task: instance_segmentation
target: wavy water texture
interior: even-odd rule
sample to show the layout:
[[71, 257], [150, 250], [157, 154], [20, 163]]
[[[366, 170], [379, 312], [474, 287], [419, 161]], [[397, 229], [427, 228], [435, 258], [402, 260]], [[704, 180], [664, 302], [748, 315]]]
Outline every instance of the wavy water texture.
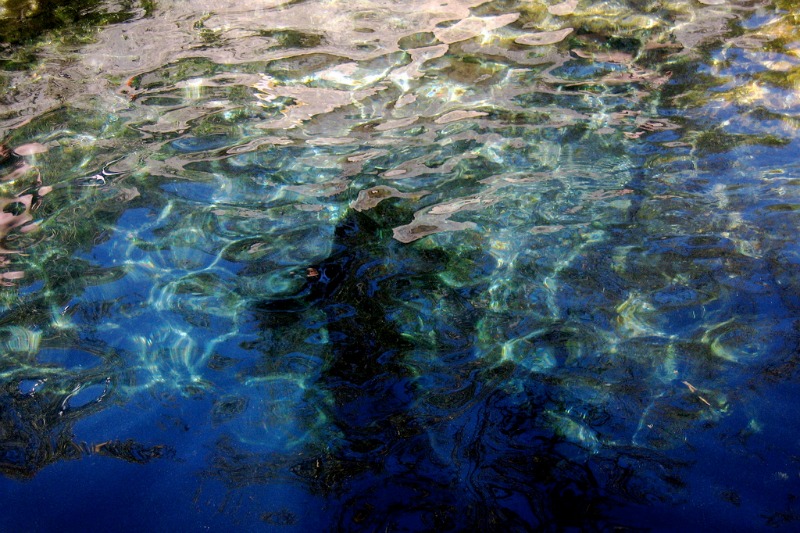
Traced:
[[[797, 388], [798, 266], [800, 46], [796, 1], [547, 2], [278, 0], [237, 2], [100, 3], [74, 12], [92, 21], [91, 30], [44, 20], [41, 37], [19, 31], [3, 43], [0, 107], [0, 466], [9, 495], [24, 477], [33, 491], [58, 492], [48, 470], [80, 477], [117, 471], [99, 458], [123, 459], [160, 481], [147, 514], [135, 500], [116, 501], [144, 530], [190, 524], [372, 530], [420, 530], [686, 527], [703, 514], [710, 524], [758, 529], [800, 516], [795, 494], [797, 417], [789, 407]], [[18, 10], [7, 1], [0, 17], [34, 21], [36, 9]], [[0, 523], [10, 529], [24, 522], [12, 516]]]

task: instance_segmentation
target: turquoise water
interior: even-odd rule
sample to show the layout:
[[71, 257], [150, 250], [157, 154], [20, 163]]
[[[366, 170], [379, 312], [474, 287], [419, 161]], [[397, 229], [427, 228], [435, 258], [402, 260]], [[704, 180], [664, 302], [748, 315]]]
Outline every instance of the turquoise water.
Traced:
[[219, 530], [508, 530], [728, 528], [753, 530], [795, 526], [800, 517], [798, 320], [800, 316], [800, 135], [800, 6], [794, 1], [557, 2], [242, 1], [238, 2], [83, 2], [33, 5], [1, 4], [0, 153], [0, 490], [7, 505], [2, 530]]

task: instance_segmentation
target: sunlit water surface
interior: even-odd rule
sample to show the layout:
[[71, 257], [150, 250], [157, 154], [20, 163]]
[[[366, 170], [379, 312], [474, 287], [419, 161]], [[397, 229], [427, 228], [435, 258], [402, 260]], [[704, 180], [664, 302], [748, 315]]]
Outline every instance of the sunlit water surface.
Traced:
[[9, 28], [0, 63], [0, 176], [0, 459], [3, 530], [179, 530], [224, 529], [411, 531], [715, 527], [754, 530], [800, 522], [800, 360], [798, 354], [800, 307], [800, 6], [796, 0], [544, 1], [160, 1], [92, 3], [40, 30], [8, 1], [0, 14]]

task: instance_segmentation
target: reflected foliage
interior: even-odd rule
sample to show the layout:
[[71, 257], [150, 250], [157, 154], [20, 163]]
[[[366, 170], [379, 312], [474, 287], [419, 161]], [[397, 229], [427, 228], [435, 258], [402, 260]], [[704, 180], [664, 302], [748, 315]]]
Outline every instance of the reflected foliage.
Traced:
[[38, 346], [43, 354], [43, 346], [26, 345], [19, 336], [24, 334], [21, 327], [7, 327], [2, 330], [4, 347], [7, 351], [0, 371], [2, 375], [2, 390], [0, 396], [0, 472], [9, 477], [21, 479], [31, 478], [48, 465], [64, 460], [76, 460], [88, 455], [97, 454], [137, 463], [145, 463], [165, 455], [169, 450], [161, 445], [149, 447], [132, 440], [89, 444], [77, 440], [73, 433], [73, 426], [82, 419], [96, 414], [114, 399], [115, 382], [112, 378], [113, 359], [99, 354], [86, 355], [107, 359], [87, 372], [68, 367], [73, 361], [67, 360], [67, 368], [52, 363], [44, 364], [36, 361], [34, 351]]
[[[794, 2], [538, 3], [534, 2], [344, 3], [276, 1], [230, 5], [176, 2], [154, 4], [7, 4], [5, 33], [0, 156], [0, 449], [0, 468], [7, 478], [39, 481], [46, 466], [91, 455], [122, 459], [159, 478], [190, 519], [214, 509], [209, 527], [278, 526], [309, 530], [518, 530], [687, 528], [701, 518], [714, 526], [755, 530], [796, 519], [797, 432], [799, 271], [798, 29]], [[92, 41], [71, 43], [77, 54], [27, 41], [35, 35], [86, 27]]]
[[[120, 6], [110, 6], [102, 0], [71, 0], [67, 1], [57, 0], [4, 0], [0, 6], [2, 9], [0, 19], [0, 46], [16, 45], [40, 38], [43, 33], [55, 30], [65, 29], [78, 35], [90, 33], [100, 26], [123, 22], [132, 17], [131, 9], [137, 6], [138, 2], [122, 2]], [[153, 2], [143, 2], [141, 8], [150, 13], [153, 8]]]

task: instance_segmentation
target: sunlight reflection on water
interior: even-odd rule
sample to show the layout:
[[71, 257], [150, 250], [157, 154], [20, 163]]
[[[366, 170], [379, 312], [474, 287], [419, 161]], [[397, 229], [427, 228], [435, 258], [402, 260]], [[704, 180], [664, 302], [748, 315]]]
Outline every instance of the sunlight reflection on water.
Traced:
[[[122, 458], [169, 484], [192, 478], [197, 495], [172, 502], [189, 523], [256, 524], [349, 529], [577, 528], [652, 527], [639, 513], [687, 512], [669, 523], [678, 528], [706, 513], [714, 527], [732, 521], [755, 528], [798, 517], [793, 489], [764, 481], [800, 475], [794, 460], [794, 415], [777, 424], [780, 408], [796, 392], [798, 152], [800, 45], [795, 2], [675, 1], [660, 3], [421, 1], [399, 4], [375, 1], [143, 2], [86, 30], [76, 25], [49, 30], [50, 40], [3, 47], [0, 173], [0, 342], [5, 354], [1, 362], [0, 469], [10, 478], [29, 478], [47, 493], [45, 468], [112, 469], [95, 456]], [[739, 481], [734, 473], [758, 457], [760, 481]], [[312, 519], [301, 507], [318, 497], [327, 511]], [[287, 486], [294, 499], [268, 500]], [[722, 467], [705, 471], [711, 450]]]

